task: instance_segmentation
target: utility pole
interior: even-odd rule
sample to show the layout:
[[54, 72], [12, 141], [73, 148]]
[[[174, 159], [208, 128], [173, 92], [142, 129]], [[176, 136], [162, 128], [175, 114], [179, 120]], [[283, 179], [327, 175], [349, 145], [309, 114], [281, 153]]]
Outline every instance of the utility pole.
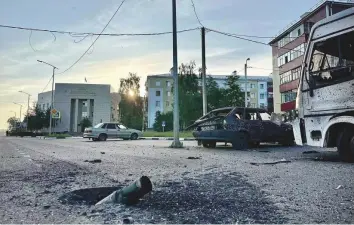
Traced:
[[18, 91], [21, 93], [29, 95], [28, 96], [27, 111], [27, 116], [26, 123], [27, 123], [26, 127], [26, 131], [28, 131], [28, 124], [29, 110], [29, 106], [30, 96], [32, 96], [28, 93], [23, 91]]
[[173, 115], [174, 123], [174, 140], [170, 147], [175, 148], [182, 148], [183, 146], [179, 139], [179, 110], [178, 89], [178, 68], [177, 47], [177, 29], [176, 8], [176, 0], [172, 0], [172, 8], [173, 36], [173, 67], [174, 87], [174, 111]]
[[247, 77], [247, 67], [248, 69], [247, 63], [250, 59], [251, 58], [247, 58], [246, 61], [244, 71], [245, 69], [245, 101], [244, 114], [244, 118], [246, 118], [246, 109], [248, 105], [248, 101], [247, 100], [248, 96], [247, 89], [248, 82]]
[[206, 68], [205, 51], [205, 29], [203, 26], [201, 29], [201, 40], [202, 58], [202, 87], [203, 111], [203, 115], [206, 115], [207, 113], [207, 100], [206, 83]]
[[51, 101], [50, 113], [49, 130], [49, 136], [52, 132], [52, 115], [51, 111], [54, 107], [54, 87], [55, 79], [54, 81], [55, 75], [55, 69], [59, 69], [58, 68], [50, 64], [40, 60], [37, 60], [38, 62], [46, 64], [52, 67], [53, 68], [52, 79], [52, 84]]

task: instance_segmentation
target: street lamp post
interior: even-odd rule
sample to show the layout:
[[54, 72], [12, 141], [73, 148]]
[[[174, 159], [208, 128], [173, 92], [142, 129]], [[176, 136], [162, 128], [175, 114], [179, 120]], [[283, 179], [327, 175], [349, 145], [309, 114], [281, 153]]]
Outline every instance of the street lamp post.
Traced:
[[248, 97], [247, 90], [248, 81], [247, 78], [247, 67], [248, 69], [247, 63], [250, 59], [251, 58], [247, 58], [246, 61], [244, 71], [245, 69], [245, 103], [244, 114], [244, 118], [247, 118], [245, 117], [246, 115], [246, 109], [248, 105], [247, 98]]
[[[54, 77], [55, 73], [55, 69], [59, 69], [58, 68], [46, 62], [39, 60], [37, 60], [38, 62], [46, 64], [52, 67], [53, 68], [52, 79], [52, 84], [51, 101], [51, 105], [50, 109], [52, 110], [54, 107], [54, 85], [55, 79], [54, 81], [55, 75]], [[52, 132], [52, 114], [50, 110], [50, 114], [49, 129], [49, 136]]]
[[28, 96], [27, 109], [27, 117], [26, 121], [27, 125], [26, 126], [26, 130], [28, 130], [28, 124], [29, 110], [29, 106], [30, 96], [32, 96], [28, 93], [23, 91], [19, 91], [19, 92], [27, 95]]
[[22, 104], [21, 104], [14, 102], [13, 103], [20, 106], [20, 112], [19, 119], [21, 123], [21, 118], [22, 108]]

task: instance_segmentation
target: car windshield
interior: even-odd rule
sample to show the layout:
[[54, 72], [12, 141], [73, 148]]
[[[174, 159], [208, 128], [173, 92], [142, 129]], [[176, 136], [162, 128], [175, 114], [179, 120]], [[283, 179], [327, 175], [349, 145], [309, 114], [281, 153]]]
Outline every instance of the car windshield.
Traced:
[[96, 125], [95, 124], [94, 128], [100, 128], [103, 124], [104, 123], [100, 123]]

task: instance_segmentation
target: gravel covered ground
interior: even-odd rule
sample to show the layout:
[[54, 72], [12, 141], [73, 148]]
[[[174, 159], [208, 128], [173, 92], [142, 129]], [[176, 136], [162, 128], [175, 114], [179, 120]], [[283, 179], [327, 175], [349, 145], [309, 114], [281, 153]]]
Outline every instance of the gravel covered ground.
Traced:
[[[308, 151], [321, 150], [297, 147], [286, 148], [277, 146], [267, 145], [255, 150], [243, 151], [233, 151], [228, 147], [220, 146], [216, 149], [205, 149], [197, 146], [194, 141], [185, 141], [185, 149], [168, 149], [169, 141], [120, 141], [92, 142], [82, 139], [48, 140], [29, 138], [0, 137], [0, 155], [1, 159], [0, 174], [0, 223], [120, 223], [125, 218], [131, 218], [137, 223], [354, 223], [354, 176], [354, 164], [350, 164], [339, 162], [336, 152], [329, 150], [304, 154]], [[134, 206], [114, 205], [93, 206], [93, 204], [116, 188], [126, 185], [143, 175], [148, 176], [154, 184], [153, 192], [144, 197], [140, 203]], [[84, 190], [88, 188], [101, 188], [105, 189]], [[279, 164], [265, 164], [279, 161]]]

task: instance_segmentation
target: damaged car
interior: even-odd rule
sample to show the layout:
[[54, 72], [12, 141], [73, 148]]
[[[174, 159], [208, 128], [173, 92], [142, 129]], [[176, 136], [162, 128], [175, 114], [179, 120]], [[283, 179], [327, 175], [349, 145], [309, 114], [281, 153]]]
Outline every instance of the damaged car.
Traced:
[[271, 116], [265, 109], [257, 108], [229, 107], [224, 107], [226, 108], [215, 109], [197, 120], [190, 126], [186, 129], [194, 129], [193, 135], [199, 143], [197, 144], [209, 148], [215, 148], [217, 142], [230, 143], [234, 149], [246, 149], [249, 147], [257, 147], [262, 142], [277, 143], [288, 146], [294, 144], [294, 138], [292, 125], [276, 118], [276, 116]]

